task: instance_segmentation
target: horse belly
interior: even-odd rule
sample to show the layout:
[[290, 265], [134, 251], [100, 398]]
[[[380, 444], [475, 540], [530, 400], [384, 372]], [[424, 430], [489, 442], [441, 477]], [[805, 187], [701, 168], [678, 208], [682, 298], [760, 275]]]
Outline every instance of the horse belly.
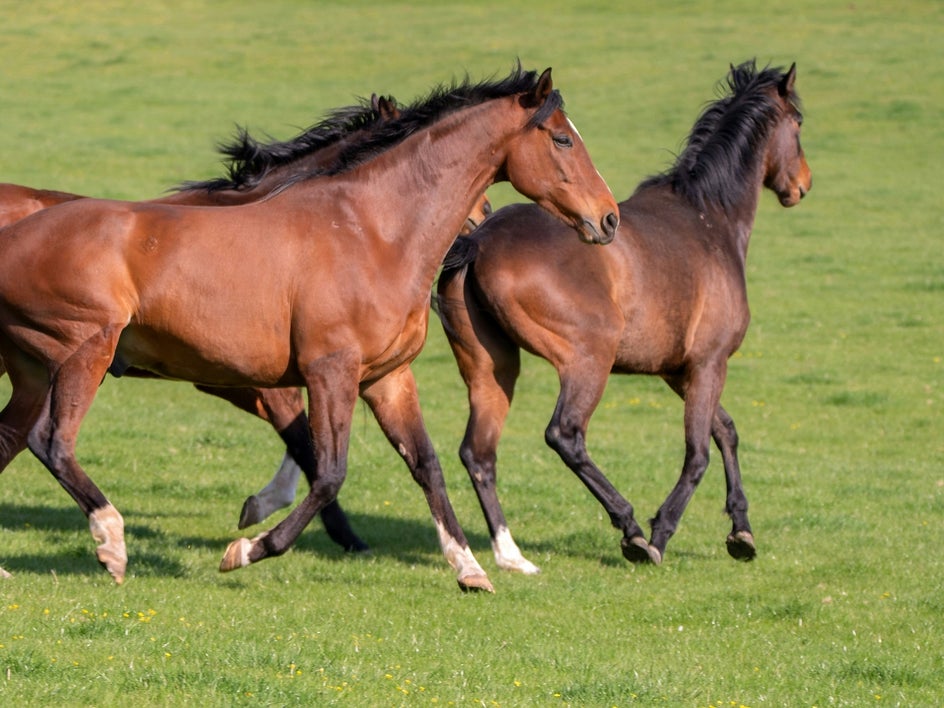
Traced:
[[158, 329], [145, 326], [131, 325], [122, 332], [111, 369], [113, 375], [120, 375], [130, 367], [147, 370], [164, 378], [221, 386], [278, 386], [298, 383], [290, 355], [291, 348], [287, 337], [277, 337], [263, 327], [229, 332], [222, 331], [218, 328], [206, 327], [199, 321], [191, 320], [179, 327]]

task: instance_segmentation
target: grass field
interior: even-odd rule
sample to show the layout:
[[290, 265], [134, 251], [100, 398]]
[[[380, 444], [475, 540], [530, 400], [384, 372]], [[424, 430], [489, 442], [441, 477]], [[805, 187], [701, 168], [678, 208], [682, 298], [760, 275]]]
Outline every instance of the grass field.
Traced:
[[[689, 706], [939, 706], [944, 657], [944, 262], [940, 162], [944, 149], [944, 60], [939, 49], [944, 6], [932, 2], [720, 3], [491, 2], [161, 2], [129, 6], [115, 1], [11, 3], [0, 0], [0, 180], [118, 198], [147, 199], [181, 181], [220, 174], [213, 146], [242, 124], [258, 135], [289, 138], [331, 108], [378, 91], [408, 102], [443, 80], [506, 74], [517, 56], [528, 69], [551, 67], [570, 114], [619, 200], [647, 175], [666, 168], [731, 62], [796, 63], [805, 117], [803, 141], [815, 180], [804, 203], [785, 211], [768, 192], [761, 202], [749, 256], [752, 327], [731, 368], [723, 403], [739, 424], [742, 464], [759, 554], [752, 564], [734, 563], [724, 551], [723, 476], [715, 459], [660, 567], [629, 567], [603, 511], [542, 441], [558, 390], [546, 363], [527, 359], [502, 447], [500, 489], [516, 540], [544, 572], [533, 578], [500, 573], [492, 560], [485, 526], [456, 452], [466, 420], [465, 393], [437, 322], [415, 367], [429, 430], [440, 452], [453, 502], [479, 559], [496, 585], [496, 595], [462, 595], [441, 555], [422, 495], [363, 405], [358, 408], [342, 502], [374, 553], [364, 559], [344, 556], [315, 524], [288, 555], [224, 576], [216, 571], [244, 498], [267, 481], [283, 450], [266, 426], [179, 383], [106, 380], [82, 431], [79, 461], [125, 516], [130, 560], [128, 580], [118, 588], [96, 562], [86, 520], [34, 458], [22, 454], [0, 477], [0, 565], [14, 575], [0, 582], [0, 704], [15, 705]], [[680, 402], [658, 380], [614, 378], [590, 428], [591, 453], [644, 519], [653, 514], [677, 478], [683, 454]], [[499, 206], [517, 197], [501, 185], [489, 193]]]

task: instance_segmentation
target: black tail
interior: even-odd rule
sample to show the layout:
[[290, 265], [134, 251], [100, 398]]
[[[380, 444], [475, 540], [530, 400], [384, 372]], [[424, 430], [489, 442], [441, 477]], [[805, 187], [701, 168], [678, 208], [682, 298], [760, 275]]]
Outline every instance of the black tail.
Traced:
[[[463, 294], [465, 289], [464, 278], [468, 268], [476, 259], [479, 249], [478, 242], [475, 238], [467, 236], [458, 236], [443, 259], [442, 268], [436, 286], [436, 292], [431, 299], [431, 308], [440, 320], [448, 337], [453, 338], [458, 338], [458, 334], [450, 324], [447, 310], [452, 306], [465, 307]], [[451, 290], [453, 294], [447, 294]], [[457, 278], [461, 281], [456, 283]]]

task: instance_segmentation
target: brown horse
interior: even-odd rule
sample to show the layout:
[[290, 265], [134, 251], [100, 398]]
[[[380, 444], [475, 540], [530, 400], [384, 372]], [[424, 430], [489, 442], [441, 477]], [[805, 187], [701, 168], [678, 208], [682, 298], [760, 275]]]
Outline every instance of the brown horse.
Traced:
[[[369, 101], [332, 111], [326, 118], [289, 141], [260, 143], [242, 129], [235, 141], [219, 149], [228, 157], [229, 177], [185, 184], [178, 191], [153, 201], [157, 203], [221, 206], [243, 204], [262, 198], [287, 179], [311, 170], [331, 167], [344, 147], [380, 123], [399, 117], [399, 111], [393, 98], [374, 94]], [[274, 477], [264, 488], [247, 499], [240, 514], [239, 528], [259, 523], [276, 510], [291, 504], [295, 497], [298, 478], [303, 469], [310, 484], [315, 475], [314, 462], [304, 405], [299, 389], [226, 388], [198, 385], [197, 389], [224, 399], [270, 423], [286, 443], [287, 451]], [[42, 209], [85, 197], [65, 192], [42, 190], [11, 184], [0, 184], [0, 228]], [[369, 546], [353, 532], [340, 505], [334, 500], [321, 511], [320, 516], [331, 539], [347, 551], [365, 551]], [[467, 233], [485, 218], [491, 210], [487, 197], [483, 194], [459, 233]], [[147, 372], [131, 369], [125, 375], [154, 377]]]
[[[486, 517], [498, 566], [527, 573], [539, 570], [523, 556], [509, 532], [496, 492], [496, 451], [520, 367], [520, 348], [547, 359], [558, 372], [561, 390], [545, 439], [608, 512], [612, 524], [623, 532], [622, 549], [627, 560], [660, 563], [683, 512], [705, 470], [712, 436], [721, 451], [727, 483], [726, 510], [734, 524], [726, 546], [734, 558], [751, 559], [755, 549], [737, 457], [737, 436], [732, 419], [719, 404], [729, 359], [741, 343], [749, 318], [744, 272], [747, 249], [762, 186], [773, 190], [784, 207], [795, 206], [811, 187], [811, 174], [799, 141], [801, 118], [794, 88], [795, 68], [757, 70], [753, 61], [730, 70], [727, 95], [708, 107], [693, 128], [686, 147], [670, 171], [644, 181], [630, 198], [620, 204], [621, 225], [613, 244], [604, 249], [572, 248], [573, 233], [528, 204], [499, 209], [469, 238], [455, 243], [438, 283], [438, 309], [469, 393], [470, 415], [460, 451]], [[654, 518], [648, 544], [630, 506], [593, 463], [585, 447], [589, 420], [600, 400], [610, 373], [660, 375], [684, 401], [685, 459], [679, 481]]]
[[75, 457], [77, 434], [103, 375], [138, 367], [165, 377], [219, 386], [306, 387], [317, 474], [304, 500], [278, 525], [254, 538], [234, 540], [224, 555], [220, 570], [230, 570], [284, 553], [314, 516], [337, 495], [345, 476], [350, 429], [356, 398], [363, 398], [425, 493], [444, 553], [463, 589], [493, 589], [471, 552], [446, 493], [441, 469], [422, 420], [411, 363], [424, 344], [432, 282], [439, 265], [476, 201], [495, 180], [505, 180], [573, 227], [585, 242], [609, 243], [618, 226], [617, 205], [564, 111], [548, 70], [540, 75], [516, 68], [506, 79], [441, 87], [342, 152], [337, 167], [293, 178], [265, 199], [227, 209], [81, 199], [44, 210], [9, 226], [0, 243], [0, 351], [14, 390], [0, 417], [0, 470], [27, 445], [88, 516], [99, 560], [119, 583], [124, 577], [127, 560], [121, 515], [83, 471]]

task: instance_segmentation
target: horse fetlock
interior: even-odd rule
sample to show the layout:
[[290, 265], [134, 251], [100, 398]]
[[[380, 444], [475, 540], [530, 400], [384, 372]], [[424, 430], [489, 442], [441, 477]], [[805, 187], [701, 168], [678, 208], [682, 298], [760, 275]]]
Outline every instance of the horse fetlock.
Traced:
[[90, 531], [94, 540], [99, 544], [96, 549], [96, 555], [99, 562], [112, 576], [117, 584], [122, 584], [125, 575], [127, 563], [127, 555], [124, 537], [124, 528], [123, 519], [118, 511], [110, 504], [93, 512], [89, 516]]
[[496, 534], [492, 541], [492, 548], [496, 563], [500, 569], [529, 575], [540, 574], [540, 568], [525, 558], [517, 545], [514, 541], [508, 529], [503, 527]]

